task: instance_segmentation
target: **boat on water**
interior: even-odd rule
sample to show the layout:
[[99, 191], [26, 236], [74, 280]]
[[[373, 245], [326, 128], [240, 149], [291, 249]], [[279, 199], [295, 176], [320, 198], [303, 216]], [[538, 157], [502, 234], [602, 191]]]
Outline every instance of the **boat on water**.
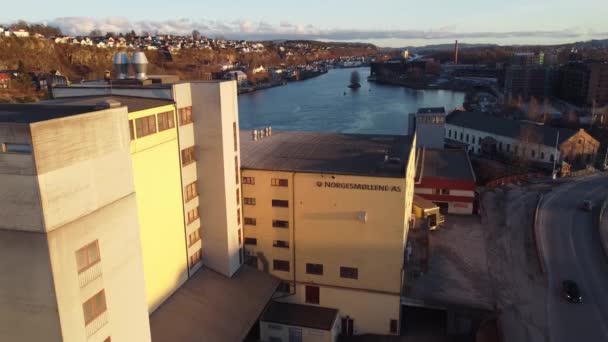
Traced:
[[361, 87], [360, 80], [360, 76], [358, 72], [356, 70], [351, 73], [350, 84], [348, 87], [352, 89], [357, 89]]

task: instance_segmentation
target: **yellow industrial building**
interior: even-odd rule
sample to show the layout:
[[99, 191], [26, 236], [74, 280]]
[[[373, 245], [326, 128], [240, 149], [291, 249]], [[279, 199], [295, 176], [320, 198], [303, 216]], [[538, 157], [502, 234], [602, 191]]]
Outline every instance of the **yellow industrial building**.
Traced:
[[[240, 188], [238, 118], [235, 82], [169, 82], [151, 76], [146, 83], [128, 80], [111, 85], [86, 84], [53, 88], [54, 99], [29, 105], [0, 105], [0, 223], [0, 341], [139, 341], [238, 340], [244, 338], [279, 284], [273, 277], [242, 265], [242, 234]], [[218, 329], [215, 309], [203, 304], [218, 299], [238, 301], [238, 293], [246, 293], [249, 284], [257, 284], [256, 294], [240, 312], [229, 314], [237, 321], [232, 330]], [[206, 317], [203, 322], [183, 318], [187, 316]]]
[[[283, 280], [276, 301], [316, 306], [317, 312], [297, 306], [282, 306], [283, 314], [288, 317], [302, 317], [296, 313], [305, 309], [310, 317], [323, 316], [326, 308], [338, 309], [340, 320], [338, 326], [341, 333], [347, 335], [367, 333], [384, 334], [399, 334], [399, 329], [404, 251], [412, 208], [415, 170], [415, 141], [406, 136], [359, 135], [325, 133], [279, 132], [263, 129], [261, 135], [257, 132], [245, 132], [241, 133], [245, 247], [245, 254], [248, 263]], [[293, 327], [305, 323], [283, 322], [283, 333], [289, 329], [297, 335], [302, 332]], [[262, 336], [279, 338], [281, 329], [266, 331], [262, 325]], [[325, 326], [330, 330], [334, 328], [330, 321]]]

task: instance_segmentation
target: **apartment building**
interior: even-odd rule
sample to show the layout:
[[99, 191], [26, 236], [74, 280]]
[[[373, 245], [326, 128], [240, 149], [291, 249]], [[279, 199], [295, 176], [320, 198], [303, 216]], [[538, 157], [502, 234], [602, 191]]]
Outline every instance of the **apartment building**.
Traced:
[[[271, 340], [280, 338], [289, 331], [289, 336], [301, 336], [312, 328], [310, 340], [323, 340], [337, 329], [344, 335], [369, 333], [384, 334], [398, 334], [400, 329], [400, 302], [405, 245], [412, 208], [415, 167], [415, 140], [407, 136], [387, 136], [296, 132], [274, 132], [265, 129], [263, 136], [249, 131], [241, 133], [243, 212], [245, 256], [249, 264], [283, 280], [275, 301], [294, 305], [281, 305], [276, 313], [263, 315], [262, 335]], [[300, 312], [306, 312], [308, 317], [327, 317], [322, 323], [302, 322]], [[338, 309], [339, 319], [335, 326], [328, 309]], [[278, 316], [293, 317], [293, 320], [276, 322]], [[314, 308], [301, 308], [303, 304]]]
[[[27, 336], [26, 340], [89, 341], [137, 341], [239, 340], [244, 338], [274, 292], [279, 280], [243, 265], [238, 120], [235, 82], [180, 82], [171, 77], [152, 77], [143, 82], [131, 79], [108, 84], [83, 84], [53, 88], [54, 99], [31, 105], [0, 105], [0, 144], [0, 183], [11, 189], [1, 194], [0, 226], [7, 242], [26, 239], [18, 245], [2, 250], [6, 280], [0, 284], [0, 302], [13, 303], [10, 311], [23, 312], [21, 316], [1, 309], [0, 340], [15, 340], [13, 336]], [[30, 260], [36, 268], [45, 271], [35, 275], [17, 270], [10, 263], [23, 258]], [[205, 304], [218, 299], [222, 305], [242, 306], [242, 310], [221, 315]], [[231, 329], [217, 329], [216, 319], [235, 319]], [[249, 284], [256, 284], [256, 297], [246, 299]], [[215, 317], [202, 322], [183, 318], [193, 316]], [[25, 248], [30, 244], [41, 246], [34, 255]], [[38, 321], [27, 317], [30, 310], [36, 310]], [[39, 234], [14, 234], [20, 230]], [[39, 303], [28, 297], [29, 292]]]

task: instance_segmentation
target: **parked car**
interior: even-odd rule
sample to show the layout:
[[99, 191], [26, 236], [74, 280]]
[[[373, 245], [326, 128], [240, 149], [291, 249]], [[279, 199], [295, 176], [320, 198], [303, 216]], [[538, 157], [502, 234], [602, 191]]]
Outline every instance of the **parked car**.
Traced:
[[593, 204], [592, 201], [588, 200], [585, 200], [581, 202], [579, 206], [579, 209], [589, 212], [591, 212], [593, 208]]
[[569, 302], [574, 303], [578, 303], [576, 304], [582, 303], [582, 297], [578, 286], [575, 281], [569, 280], [564, 280], [562, 283], [562, 293], [565, 299]]

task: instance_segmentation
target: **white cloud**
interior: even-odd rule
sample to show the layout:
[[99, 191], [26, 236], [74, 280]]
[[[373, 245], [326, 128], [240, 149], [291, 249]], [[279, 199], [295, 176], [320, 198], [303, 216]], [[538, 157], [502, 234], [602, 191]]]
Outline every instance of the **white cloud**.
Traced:
[[[48, 23], [60, 27], [64, 33], [74, 35], [85, 35], [95, 28], [105, 32], [125, 32], [133, 30], [140, 35], [144, 30], [152, 34], [156, 33], [188, 35], [196, 28], [204, 35], [211, 37], [221, 36], [233, 39], [263, 40], [268, 39], [309, 39], [347, 41], [360, 40], [364, 41], [388, 39], [444, 40], [449, 39], [528, 39], [532, 38], [547, 39], [566, 39], [571, 40], [589, 36], [589, 32], [580, 28], [546, 31], [478, 32], [460, 32], [454, 31], [454, 27], [443, 27], [433, 30], [385, 30], [351, 29], [329, 29], [317, 27], [313, 25], [296, 25], [282, 20], [277, 26], [266, 22], [256, 22], [248, 20], [240, 20], [229, 22], [225, 22], [210, 20], [201, 20], [179, 19], [160, 21], [132, 21], [123, 17], [94, 18], [86, 17], [61, 17]], [[599, 36], [596, 32], [592, 36]]]

